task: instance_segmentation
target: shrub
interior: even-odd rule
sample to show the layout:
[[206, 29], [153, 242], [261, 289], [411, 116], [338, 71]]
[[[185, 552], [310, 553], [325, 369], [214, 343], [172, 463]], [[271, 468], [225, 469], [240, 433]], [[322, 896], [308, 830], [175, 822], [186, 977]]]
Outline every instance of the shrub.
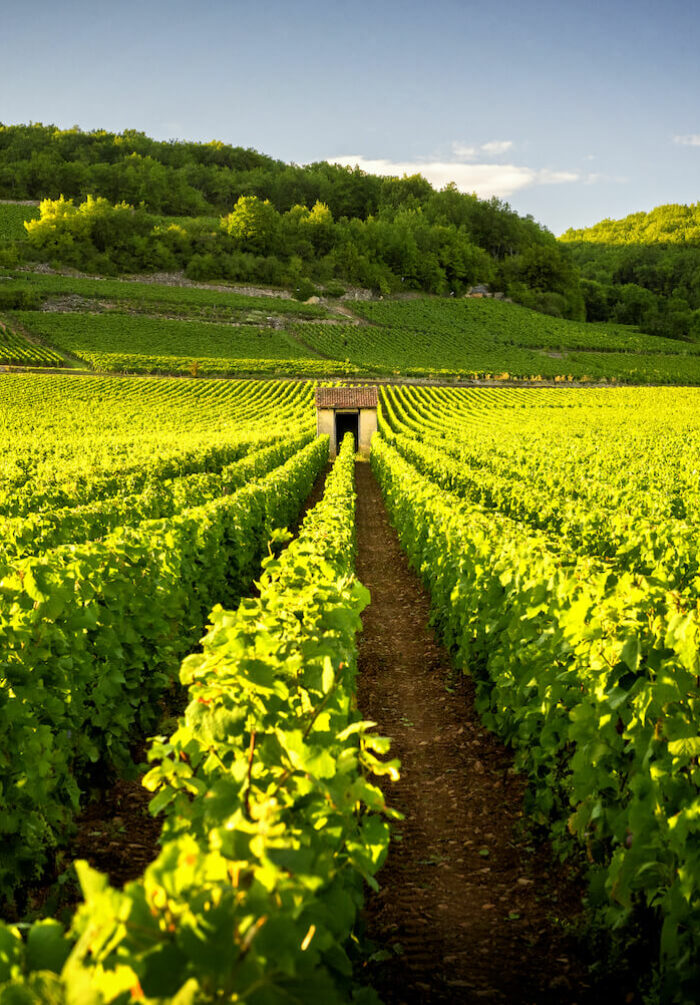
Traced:
[[324, 294], [329, 297], [336, 298], [340, 298], [346, 292], [344, 286], [337, 280], [333, 279], [325, 284], [324, 290]]
[[311, 280], [306, 277], [302, 277], [296, 281], [296, 287], [292, 292], [293, 298], [300, 301], [306, 301], [312, 296], [317, 295], [318, 292]]

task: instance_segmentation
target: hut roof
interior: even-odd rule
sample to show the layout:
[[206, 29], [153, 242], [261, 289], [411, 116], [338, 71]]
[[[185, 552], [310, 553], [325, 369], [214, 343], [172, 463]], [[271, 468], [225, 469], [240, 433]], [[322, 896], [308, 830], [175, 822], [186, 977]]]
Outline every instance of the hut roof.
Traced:
[[336, 387], [334, 388], [317, 388], [315, 394], [315, 400], [318, 408], [332, 409], [339, 408], [377, 408], [378, 396], [377, 387]]

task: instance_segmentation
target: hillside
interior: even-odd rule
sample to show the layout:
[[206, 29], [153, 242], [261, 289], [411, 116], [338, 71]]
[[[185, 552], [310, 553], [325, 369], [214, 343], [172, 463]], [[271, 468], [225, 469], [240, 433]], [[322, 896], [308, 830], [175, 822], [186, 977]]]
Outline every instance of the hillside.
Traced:
[[567, 231], [559, 237], [581, 272], [581, 286], [586, 306], [586, 318], [593, 321], [614, 321], [637, 325], [645, 332], [676, 338], [700, 341], [700, 202], [689, 205], [662, 205], [647, 213], [636, 213], [619, 220], [604, 220], [589, 228]]
[[662, 244], [680, 244], [700, 246], [700, 202], [691, 205], [675, 204], [661, 205], [648, 212], [633, 213], [619, 220], [605, 219], [590, 227], [579, 229], [570, 228], [561, 235], [561, 241], [608, 244], [613, 245]]
[[[36, 205], [0, 202], [0, 313], [0, 359], [7, 364], [76, 366], [101, 371], [206, 375], [386, 376], [693, 384], [699, 382], [700, 306], [700, 248], [691, 242], [698, 225], [698, 207], [672, 206], [564, 234], [560, 241], [500, 203], [462, 196], [453, 189], [436, 192], [421, 179], [381, 179], [323, 164], [320, 175], [355, 186], [357, 217], [336, 219], [328, 204], [287, 206], [278, 192], [278, 205], [260, 195], [242, 195], [225, 215], [172, 217], [157, 213], [144, 201], [135, 208], [91, 194], [80, 204], [63, 197]], [[169, 153], [143, 136], [47, 132], [46, 127], [27, 127], [30, 142], [66, 163], [79, 154], [96, 169], [110, 157], [115, 168], [126, 159], [163, 156], [162, 169], [179, 170], [200, 158], [204, 167], [251, 179], [264, 163], [271, 177], [286, 167], [269, 159], [248, 161], [231, 147], [219, 164], [204, 164], [212, 154], [208, 145], [182, 144], [180, 168], [168, 163]], [[462, 295], [471, 282], [484, 279], [504, 291], [501, 300], [465, 300]], [[0, 165], [11, 163], [22, 127], [0, 127]], [[370, 301], [352, 301], [354, 317], [337, 308], [348, 282], [372, 293]], [[229, 292], [232, 284], [253, 284], [268, 290], [272, 298]], [[173, 274], [180, 285], [159, 282], [159, 273]], [[316, 293], [322, 296], [321, 306], [301, 303]], [[587, 322], [578, 319], [581, 287]], [[96, 277], [68, 276], [67, 268]], [[201, 210], [214, 214], [216, 207], [209, 201]], [[121, 281], [136, 274], [148, 282]], [[38, 181], [29, 194], [44, 194]]]
[[90, 278], [24, 271], [0, 276], [0, 364], [75, 367], [101, 372], [187, 374], [194, 376], [405, 377], [424, 379], [497, 379], [501, 381], [609, 381], [627, 383], [700, 383], [700, 346], [644, 334], [629, 326], [575, 322], [553, 318], [502, 300], [420, 296], [367, 300], [329, 300], [309, 305], [273, 290], [252, 295], [226, 287], [201, 284]]
[[0, 264], [27, 258], [105, 274], [183, 269], [194, 279], [264, 282], [293, 289], [342, 283], [368, 287], [385, 294], [405, 289], [460, 293], [473, 284], [488, 283], [524, 304], [564, 317], [584, 317], [577, 272], [552, 234], [529, 217], [520, 216], [498, 199], [482, 200], [449, 186], [438, 192], [423, 177], [382, 177], [324, 162], [304, 166], [284, 163], [253, 151], [219, 143], [157, 142], [138, 132], [59, 130], [51, 125], [0, 125], [0, 198], [46, 200], [41, 225], [33, 228], [28, 239], [0, 252]]
[[369, 323], [344, 329], [318, 322], [303, 326], [305, 343], [335, 359], [344, 354], [347, 361], [383, 374], [423, 377], [494, 377], [502, 379], [607, 380], [637, 383], [697, 383], [700, 379], [700, 357], [697, 347], [670, 340], [646, 336], [623, 326], [591, 325], [551, 318], [515, 305], [492, 300], [453, 300], [445, 298], [420, 298], [403, 301], [384, 301], [353, 304], [353, 311]]

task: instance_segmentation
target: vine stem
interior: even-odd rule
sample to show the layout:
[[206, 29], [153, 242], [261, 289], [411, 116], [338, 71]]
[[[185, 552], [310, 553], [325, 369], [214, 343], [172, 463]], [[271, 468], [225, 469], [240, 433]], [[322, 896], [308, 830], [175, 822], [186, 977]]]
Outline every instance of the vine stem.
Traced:
[[245, 796], [245, 805], [247, 818], [251, 820], [250, 805], [250, 796], [252, 772], [252, 768], [256, 738], [256, 730], [252, 729], [251, 733], [248, 756], [247, 777], [247, 782]]

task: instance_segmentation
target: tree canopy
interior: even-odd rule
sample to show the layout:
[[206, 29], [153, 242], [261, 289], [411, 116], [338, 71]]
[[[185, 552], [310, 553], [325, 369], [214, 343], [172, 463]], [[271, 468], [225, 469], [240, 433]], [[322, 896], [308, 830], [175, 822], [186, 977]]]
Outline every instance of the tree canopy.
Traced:
[[610, 320], [638, 325], [645, 332], [679, 338], [700, 339], [700, 203], [688, 205], [662, 205], [650, 211], [632, 214], [620, 220], [605, 219], [592, 227], [579, 230], [569, 229], [560, 238], [583, 277], [581, 285], [588, 320]]
[[[33, 125], [0, 125], [0, 196], [5, 199], [43, 199], [41, 220], [28, 233], [27, 253], [86, 269], [109, 271], [185, 268], [195, 278], [251, 279], [279, 284], [336, 280], [380, 290], [420, 289], [436, 293], [459, 293], [475, 283], [487, 283], [532, 307], [565, 317], [584, 317], [578, 274], [567, 253], [550, 232], [498, 199], [481, 200], [450, 185], [437, 192], [423, 176], [379, 177], [354, 168], [320, 162], [304, 166], [285, 163], [254, 151], [221, 143], [159, 142], [133, 130], [119, 134]], [[115, 219], [108, 224], [106, 206], [115, 207]], [[118, 243], [109, 244], [112, 231]]]

